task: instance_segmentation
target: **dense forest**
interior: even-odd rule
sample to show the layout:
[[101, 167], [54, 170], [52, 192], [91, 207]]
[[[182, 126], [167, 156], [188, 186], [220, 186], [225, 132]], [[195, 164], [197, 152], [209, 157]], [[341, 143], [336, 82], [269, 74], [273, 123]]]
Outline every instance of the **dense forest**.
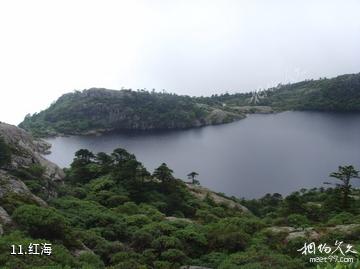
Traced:
[[225, 123], [233, 121], [244, 117], [243, 113], [228, 110], [218, 105], [210, 106], [196, 102], [195, 99], [188, 96], [179, 96], [175, 94], [149, 92], [142, 90], [135, 91], [127, 90], [118, 91], [103, 89], [90, 89], [66, 94], [62, 96], [46, 110], [31, 116], [29, 114], [19, 126], [31, 132], [36, 136], [49, 136], [59, 134], [85, 134], [98, 133], [113, 130], [142, 130], [165, 129], [178, 129]]
[[349, 75], [342, 75], [331, 79], [323, 78], [316, 80], [306, 80], [298, 83], [280, 84], [276, 87], [265, 90], [260, 90], [255, 92], [247, 93], [232, 94], [214, 95], [210, 97], [203, 97], [197, 98], [198, 102], [209, 104], [224, 103], [235, 108], [239, 106], [271, 106], [275, 111], [294, 110], [336, 111], [340, 112], [355, 111], [360, 111], [360, 74], [351, 74]]
[[331, 79], [308, 80], [296, 83], [283, 85], [279, 84], [276, 88], [245, 93], [214, 95], [210, 97], [199, 97], [181, 96], [164, 92], [160, 93], [154, 91], [150, 92], [143, 90], [124, 90], [118, 91], [102, 89], [92, 89], [70, 93], [63, 95], [47, 109], [33, 115], [28, 115], [19, 126], [37, 136], [47, 136], [63, 134], [92, 134], [115, 130], [142, 130], [187, 128], [226, 123], [244, 118], [247, 113], [269, 113], [274, 111], [297, 110], [338, 111], [344, 112], [351, 111], [360, 111], [360, 74], [338, 76]]
[[[114, 269], [175, 269], [189, 265], [205, 268], [234, 269], [240, 268], [253, 269], [271, 268], [278, 269], [317, 268], [314, 263], [309, 262], [310, 256], [328, 256], [324, 253], [302, 255], [299, 251], [307, 241], [332, 246], [338, 241], [353, 245], [353, 251], [360, 251], [360, 192], [351, 188], [351, 181], [359, 176], [359, 172], [352, 166], [341, 167], [329, 175], [329, 182], [335, 185], [331, 188], [323, 188], [297, 191], [285, 197], [279, 194], [267, 194], [262, 199], [246, 200], [214, 193], [202, 187], [196, 179], [197, 172], [189, 172], [190, 183], [174, 177], [171, 169], [164, 162], [152, 172], [148, 171], [134, 155], [121, 148], [115, 149], [111, 154], [91, 152], [85, 149], [77, 151], [70, 168], [65, 170], [66, 174], [64, 181], [52, 181], [47, 179], [44, 174], [46, 168], [37, 163], [24, 167], [11, 168], [10, 161], [20, 153], [0, 138], [0, 165], [1, 179], [0, 205], [9, 215], [7, 222], [1, 213], [0, 267], [6, 269], [50, 268], [99, 269], [103, 268]], [[31, 244], [52, 243], [52, 255], [10, 255], [10, 245], [21, 245], [26, 248]], [[8, 180], [20, 179], [38, 199], [31, 195], [3, 189], [6, 178], [8, 174]], [[336, 268], [358, 269], [360, 265], [357, 254], [350, 252], [345, 256], [355, 258], [353, 263], [339, 263]], [[317, 263], [318, 268], [335, 268], [335, 263]]]

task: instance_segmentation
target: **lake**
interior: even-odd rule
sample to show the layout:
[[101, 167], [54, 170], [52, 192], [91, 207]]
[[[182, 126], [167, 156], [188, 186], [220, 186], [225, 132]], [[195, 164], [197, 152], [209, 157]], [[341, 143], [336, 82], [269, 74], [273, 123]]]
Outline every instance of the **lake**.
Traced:
[[276, 193], [287, 194], [302, 188], [321, 187], [324, 181], [336, 181], [328, 177], [330, 172], [337, 170], [338, 166], [351, 164], [360, 170], [360, 114], [305, 112], [284, 112], [281, 113], [261, 115], [249, 115], [246, 119], [229, 124], [186, 130], [155, 132], [131, 132], [111, 133], [100, 136], [81, 136], [59, 137], [46, 140], [52, 144], [52, 153], [45, 157], [63, 167], [69, 166], [74, 156], [74, 152], [84, 147], [95, 152], [103, 151], [109, 153], [115, 148], [120, 147], [124, 148], [135, 155], [151, 172], [163, 162], [167, 163], [177, 177], [187, 180], [186, 175], [193, 170], [199, 173], [198, 178], [202, 185], [216, 191], [239, 197], [252, 198], [258, 198], [268, 193]]

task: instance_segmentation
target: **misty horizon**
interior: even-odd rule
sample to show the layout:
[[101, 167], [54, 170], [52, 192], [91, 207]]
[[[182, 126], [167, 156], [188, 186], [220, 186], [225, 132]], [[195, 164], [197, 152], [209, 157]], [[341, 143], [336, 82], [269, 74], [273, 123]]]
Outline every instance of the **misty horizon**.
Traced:
[[237, 1], [233, 0], [221, 1], [175, 1], [170, 3], [162, 0], [150, 1], [109, 1], [105, 3], [98, 1], [64, 1], [53, 3], [42, 0], [37, 0], [30, 3], [26, 1], [0, 3], [0, 29], [3, 38], [0, 47], [0, 79], [1, 121], [16, 124], [20, 123], [26, 114], [42, 111], [63, 94], [78, 89], [99, 88], [118, 89], [125, 88], [155, 90], [191, 96], [208, 96], [225, 93], [246, 92], [270, 88], [282, 84], [360, 72], [360, 20], [358, 13], [360, 2], [355, 0], [343, 1], [286, 1], [282, 0], [266, 1]]
[[[279, 82], [273, 85], [266, 88], [251, 89], [245, 90], [240, 89], [238, 90], [234, 89], [220, 90], [211, 94], [203, 94], [193, 95], [189, 93], [184, 92], [178, 94], [176, 90], [167, 89], [145, 88], [128, 88], [124, 87], [118, 88], [91, 87], [82, 89], [74, 89], [70, 91], [64, 92], [63, 94], [71, 93], [77, 91], [82, 91], [94, 89], [106, 90], [117, 91], [125, 90], [138, 91], [144, 90], [149, 92], [154, 91], [158, 93], [165, 93], [174, 94], [182, 96], [199, 97], [210, 97], [213, 95], [231, 94], [248, 93], [254, 92], [274, 89], [280, 85], [294, 84], [306, 81], [310, 81], [324, 79], [332, 79], [340, 76], [347, 75], [352, 75], [359, 74], [360, 72], [354, 73], [340, 74], [330, 77], [307, 78], [301, 80], [297, 80], [284, 82]], [[52, 101], [56, 101], [60, 96], [55, 100]]]

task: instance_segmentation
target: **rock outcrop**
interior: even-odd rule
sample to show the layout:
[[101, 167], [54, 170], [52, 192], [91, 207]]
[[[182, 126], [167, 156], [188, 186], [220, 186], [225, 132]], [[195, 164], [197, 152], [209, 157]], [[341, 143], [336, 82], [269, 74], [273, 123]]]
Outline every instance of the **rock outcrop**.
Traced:
[[234, 208], [239, 210], [245, 213], [250, 213], [249, 209], [237, 202], [231, 199], [216, 193], [206, 188], [199, 185], [195, 185], [190, 183], [186, 183], [186, 185], [192, 194], [196, 197], [202, 200], [203, 200], [207, 197], [208, 197], [213, 200], [216, 204], [224, 204], [231, 208]]
[[171, 222], [180, 221], [188, 223], [193, 223], [194, 221], [190, 219], [186, 218], [181, 218], [172, 216], [168, 216], [164, 218], [166, 220]]
[[306, 238], [310, 240], [314, 240], [316, 241], [320, 239], [325, 235], [334, 232], [338, 232], [344, 235], [355, 235], [359, 233], [360, 229], [360, 224], [348, 224], [344, 225], [337, 225], [332, 227], [328, 227], [314, 228], [315, 227], [299, 228], [285, 226], [277, 227], [279, 226], [271, 227], [267, 228], [267, 230], [275, 234], [283, 234], [286, 236], [284, 241], [288, 242], [298, 238]]
[[48, 153], [51, 146], [50, 144], [44, 141], [39, 139], [35, 139], [28, 133], [24, 130], [15, 126], [8, 124], [0, 122], [0, 135], [4, 140], [12, 149], [13, 152], [11, 160], [10, 168], [15, 169], [20, 168], [24, 168], [29, 167], [34, 164], [38, 164], [45, 168], [45, 177], [52, 180], [57, 181], [61, 181], [64, 176], [63, 170], [53, 163], [44, 158], [42, 155]]
[[[0, 170], [0, 199], [9, 195], [10, 194], [15, 194], [21, 196], [27, 200], [39, 205], [43, 206], [47, 206], [46, 202], [37, 196], [33, 194], [23, 182], [15, 177], [7, 173], [6, 171]], [[2, 218], [1, 215], [1, 209], [0, 211], [0, 223]]]
[[0, 224], [1, 226], [4, 225], [10, 224], [12, 222], [11, 218], [7, 212], [4, 208], [0, 207]]
[[[45, 159], [42, 155], [47, 153], [51, 145], [42, 140], [36, 140], [29, 134], [25, 131], [15, 126], [0, 122], [0, 136], [10, 150], [11, 155], [10, 162], [0, 167], [0, 202], [2, 203], [0, 207], [0, 236], [4, 231], [4, 227], [12, 223], [12, 221], [8, 211], [12, 206], [11, 201], [20, 201], [41, 206], [47, 206], [46, 202], [38, 196], [31, 192], [27, 186], [22, 180], [21, 171], [25, 171], [35, 165], [41, 166], [44, 170], [41, 176], [37, 179], [44, 182], [44, 186], [48, 186], [49, 186], [49, 182], [56, 182], [61, 183], [64, 177], [64, 172], [56, 165]], [[52, 188], [47, 189], [44, 187], [42, 195], [47, 197], [56, 196]]]

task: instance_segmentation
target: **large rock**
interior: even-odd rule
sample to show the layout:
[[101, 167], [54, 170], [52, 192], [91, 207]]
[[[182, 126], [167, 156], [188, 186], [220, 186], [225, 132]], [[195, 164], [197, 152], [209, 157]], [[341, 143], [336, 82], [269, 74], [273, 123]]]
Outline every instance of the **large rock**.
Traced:
[[3, 224], [10, 224], [12, 222], [11, 218], [7, 212], [6, 210], [1, 207], [0, 208], [0, 225]]
[[[4, 199], [8, 199], [9, 196], [12, 200], [14, 195], [18, 197], [24, 201], [28, 201], [31, 203], [36, 204], [40, 206], [47, 206], [46, 202], [37, 196], [33, 194], [23, 182], [15, 177], [11, 175], [6, 171], [0, 169], [0, 201]], [[0, 234], [4, 233], [2, 227], [8, 225], [12, 223], [12, 220], [7, 211], [0, 205], [0, 223], [1, 229]]]
[[181, 218], [172, 216], [168, 216], [164, 218], [166, 220], [172, 222], [180, 221], [189, 223], [193, 223], [193, 220], [186, 218]]
[[244, 206], [239, 203], [232, 200], [231, 199], [216, 193], [206, 188], [199, 185], [195, 185], [190, 183], [186, 183], [186, 185], [192, 194], [196, 197], [202, 200], [203, 200], [207, 197], [209, 197], [217, 204], [224, 204], [231, 208], [234, 208], [244, 212], [245, 213], [250, 213], [250, 211]]
[[24, 130], [15, 126], [0, 122], [0, 135], [5, 141], [13, 150], [11, 166], [12, 169], [23, 168], [29, 167], [34, 164], [39, 164], [45, 168], [45, 172], [44, 176], [52, 180], [56, 181], [60, 181], [64, 178], [64, 174], [63, 170], [53, 163], [45, 159], [42, 155], [47, 153], [51, 146], [50, 144], [42, 140], [36, 140], [29, 134]]
[[344, 235], [348, 235], [357, 234], [360, 230], [360, 224], [348, 224], [344, 225], [337, 225], [333, 227], [328, 227], [316, 228], [312, 227], [304, 228], [297, 228], [285, 226], [280, 227], [276, 226], [267, 228], [265, 229], [275, 234], [279, 234], [281, 233], [286, 235], [285, 241], [288, 242], [298, 238], [302, 238], [316, 241], [321, 239], [321, 238], [329, 233], [334, 232], [338, 232]]
[[321, 235], [313, 228], [305, 228], [304, 230], [300, 231], [295, 231], [291, 233], [290, 232], [286, 238], [286, 241], [290, 241], [299, 238], [307, 238], [311, 240], [315, 240], [316, 241], [320, 239]]
[[327, 230], [332, 232], [332, 231], [341, 233], [342, 234], [346, 235], [350, 235], [358, 231], [360, 231], [360, 224], [344, 224], [340, 225], [337, 225], [333, 227], [328, 227]]
[[45, 201], [33, 194], [23, 182], [15, 177], [5, 172], [7, 171], [0, 170], [0, 199], [12, 193], [23, 197], [41, 206], [45, 206], [47, 205]]
[[266, 230], [276, 234], [283, 233], [291, 233], [301, 231], [301, 229], [293, 228], [295, 227], [285, 226], [272, 226], [274, 227], [270, 227], [266, 229]]
[[275, 234], [285, 234], [286, 236], [285, 241], [288, 242], [295, 239], [300, 238], [306, 238], [312, 240], [318, 240], [321, 236], [313, 227], [303, 228], [298, 228], [287, 226], [276, 226], [267, 228], [265, 229]]

